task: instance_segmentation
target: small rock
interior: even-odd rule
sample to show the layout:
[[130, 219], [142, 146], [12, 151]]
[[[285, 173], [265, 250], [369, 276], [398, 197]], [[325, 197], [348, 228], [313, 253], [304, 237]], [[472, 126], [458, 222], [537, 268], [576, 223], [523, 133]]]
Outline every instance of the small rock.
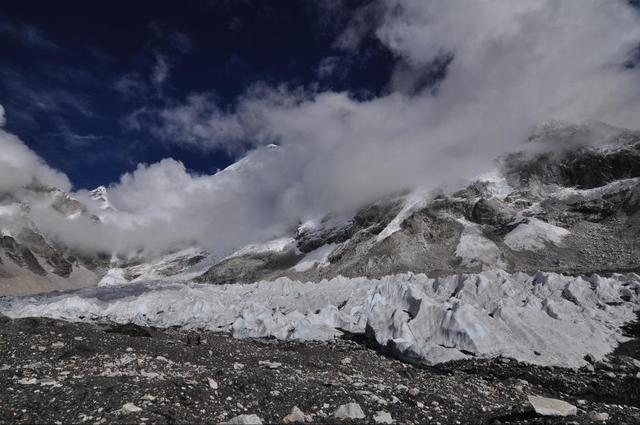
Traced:
[[35, 378], [30, 378], [32, 379], [27, 378], [23, 378], [18, 381], [19, 384], [24, 385], [32, 385], [37, 384], [38, 380]]
[[292, 409], [290, 414], [283, 418], [283, 423], [287, 424], [296, 423], [300, 423], [311, 422], [312, 420], [311, 416], [306, 415], [295, 405]]
[[341, 360], [341, 364], [346, 365], [347, 365], [351, 364], [352, 360], [350, 357], [347, 357]]
[[233, 363], [233, 369], [235, 370], [239, 370], [244, 369], [244, 367], [245, 365], [241, 363]]
[[132, 403], [125, 403], [119, 411], [123, 414], [131, 414], [141, 412], [143, 409], [137, 406], [136, 406]]
[[393, 420], [389, 412], [383, 411], [378, 411], [374, 417], [373, 418], [374, 422], [378, 424], [392, 424]]
[[577, 408], [570, 404], [561, 400], [554, 399], [536, 396], [528, 396], [528, 400], [533, 407], [536, 413], [543, 416], [569, 416], [577, 414]]
[[347, 419], [364, 419], [365, 417], [364, 413], [361, 408], [359, 404], [351, 402], [347, 404], [341, 405], [334, 413], [334, 417], [342, 420]]
[[52, 344], [51, 343], [51, 348], [62, 348], [66, 345], [64, 344], [66, 343], [59, 341]]
[[218, 388], [218, 383], [214, 380], [210, 378], [207, 378], [209, 387], [214, 390], [217, 390]]
[[133, 350], [133, 348], [129, 347], [128, 347], [124, 350], [127, 352], [132, 352]]
[[610, 417], [608, 413], [602, 412], [591, 412], [587, 415], [592, 421], [599, 422], [606, 422]]
[[277, 397], [281, 395], [280, 391], [276, 390], [272, 390], [271, 392], [270, 390], [270, 395], [273, 397]]
[[154, 402], [153, 401], [157, 400], [156, 399], [156, 397], [152, 395], [148, 394], [145, 394], [142, 398], [142, 400]]
[[243, 414], [230, 419], [231, 420], [221, 423], [224, 425], [262, 425], [262, 421], [257, 415], [253, 414]]
[[408, 390], [408, 393], [412, 396], [417, 396], [419, 393], [420, 392], [419, 389], [415, 388], [412, 388]]
[[260, 361], [257, 363], [261, 366], [264, 366], [270, 369], [276, 369], [283, 365], [282, 364], [277, 362], [265, 361]]

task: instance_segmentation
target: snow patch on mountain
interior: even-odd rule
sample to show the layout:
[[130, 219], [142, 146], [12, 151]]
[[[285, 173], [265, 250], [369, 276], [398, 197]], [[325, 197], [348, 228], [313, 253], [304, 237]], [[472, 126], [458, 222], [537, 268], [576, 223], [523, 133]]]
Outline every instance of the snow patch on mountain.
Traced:
[[565, 188], [561, 188], [555, 192], [550, 194], [550, 197], [553, 198], [565, 201], [569, 201], [573, 199], [578, 200], [586, 200], [602, 198], [603, 196], [624, 191], [625, 190], [632, 189], [640, 183], [640, 178], [630, 178], [626, 179], [620, 179], [599, 187], [589, 189]]
[[488, 194], [502, 200], [512, 193], [514, 189], [508, 182], [504, 176], [498, 169], [494, 169], [477, 177], [476, 181], [480, 183], [487, 183], [487, 188]]
[[98, 208], [101, 210], [106, 210], [117, 211], [112, 205], [109, 200], [107, 189], [105, 186], [100, 186], [90, 192], [90, 196], [93, 200], [98, 202]]
[[426, 204], [428, 200], [428, 192], [422, 191], [414, 191], [406, 196], [405, 198], [403, 207], [393, 220], [376, 236], [376, 241], [381, 242], [393, 234], [401, 230], [401, 225], [413, 212]]
[[124, 267], [117, 267], [118, 259], [113, 259], [113, 267], [108, 270], [98, 284], [100, 286], [113, 286], [138, 283], [141, 282], [187, 282], [199, 276], [216, 263], [219, 262], [219, 258], [212, 255], [195, 247], [190, 247], [160, 257], [150, 261], [136, 265]]
[[458, 221], [465, 226], [456, 249], [455, 255], [461, 258], [463, 266], [472, 266], [479, 265], [485, 268], [502, 268], [505, 266], [501, 259], [501, 252], [499, 248], [495, 243], [484, 236], [479, 226], [466, 220], [460, 219]]
[[284, 278], [252, 284], [206, 285], [181, 285], [161, 283], [81, 290], [74, 293], [4, 299], [0, 301], [0, 312], [10, 317], [42, 316], [72, 320], [104, 319], [122, 323], [132, 322], [147, 326], [199, 328], [230, 333], [237, 337], [270, 337], [301, 340], [331, 340], [345, 331], [365, 335], [405, 358], [430, 364], [473, 356], [484, 357], [504, 356], [537, 364], [573, 367], [585, 365], [584, 355], [589, 354], [600, 360], [624, 339], [619, 327], [635, 318], [634, 312], [640, 307], [640, 277], [634, 274], [584, 278], [542, 273], [532, 276], [521, 273], [510, 274], [499, 270], [466, 275], [456, 275], [434, 279], [410, 273], [376, 279], [339, 277], [320, 283], [304, 283]]
[[328, 257], [335, 249], [338, 244], [332, 243], [320, 247], [306, 254], [292, 269], [299, 272], [303, 272], [308, 270], [316, 266], [321, 267], [325, 267], [329, 264]]
[[226, 258], [240, 257], [246, 255], [270, 253], [282, 253], [290, 250], [295, 249], [296, 242], [294, 238], [290, 237], [283, 237], [262, 243], [252, 244], [246, 246], [236, 251]]
[[504, 239], [505, 244], [514, 250], [519, 251], [527, 250], [532, 251], [541, 250], [549, 243], [560, 246], [563, 242], [564, 238], [571, 233], [567, 230], [532, 217], [527, 219], [506, 235]]

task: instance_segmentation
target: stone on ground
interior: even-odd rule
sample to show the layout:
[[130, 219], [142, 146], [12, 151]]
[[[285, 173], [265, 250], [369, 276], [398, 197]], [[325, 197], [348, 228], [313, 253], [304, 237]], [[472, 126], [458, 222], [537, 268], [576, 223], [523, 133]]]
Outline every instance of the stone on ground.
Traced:
[[377, 424], [392, 424], [393, 420], [389, 412], [383, 411], [379, 411], [373, 418], [374, 422]]
[[306, 415], [295, 405], [292, 409], [290, 414], [283, 418], [283, 423], [287, 424], [311, 422], [312, 418], [310, 416]]
[[608, 413], [602, 412], [590, 412], [588, 415], [589, 419], [595, 422], [604, 422], [608, 421], [610, 417]]
[[226, 422], [223, 423], [223, 425], [262, 425], [262, 421], [257, 415], [253, 414], [244, 414], [235, 417]]
[[132, 403], [125, 403], [120, 410], [123, 414], [131, 414], [141, 412], [143, 409], [137, 406]]
[[353, 402], [342, 405], [335, 411], [334, 416], [335, 417], [342, 420], [347, 419], [364, 419], [365, 415], [361, 408], [359, 404]]
[[548, 398], [537, 396], [528, 396], [529, 401], [533, 407], [536, 413], [542, 416], [569, 416], [577, 414], [577, 407], [561, 400]]

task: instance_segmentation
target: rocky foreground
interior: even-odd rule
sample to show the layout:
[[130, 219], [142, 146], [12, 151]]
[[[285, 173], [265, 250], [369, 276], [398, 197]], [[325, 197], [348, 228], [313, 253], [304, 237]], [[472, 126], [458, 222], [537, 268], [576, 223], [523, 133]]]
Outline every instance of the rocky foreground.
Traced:
[[[640, 344], [637, 338], [620, 346], [607, 360], [578, 369], [533, 366], [507, 359], [481, 360], [475, 359], [446, 363], [436, 367], [422, 368], [393, 359], [367, 347], [359, 341], [343, 339], [328, 343], [303, 343], [268, 340], [241, 340], [214, 333], [201, 333], [201, 345], [195, 345], [197, 336], [177, 329], [160, 330], [127, 325], [88, 324], [31, 318], [12, 320], [2, 317], [0, 327], [0, 423], [221, 423], [277, 423], [303, 421], [311, 423], [406, 423], [463, 424], [604, 423], [629, 424], [640, 423]], [[625, 330], [631, 336], [639, 337], [640, 325], [634, 323]], [[560, 400], [566, 403], [537, 399], [535, 395]]]

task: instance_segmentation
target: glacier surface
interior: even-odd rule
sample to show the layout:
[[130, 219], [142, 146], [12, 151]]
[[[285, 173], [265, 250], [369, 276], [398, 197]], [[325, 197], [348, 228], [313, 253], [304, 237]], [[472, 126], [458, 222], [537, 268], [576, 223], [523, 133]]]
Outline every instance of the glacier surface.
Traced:
[[420, 274], [407, 273], [376, 279], [339, 277], [317, 283], [305, 283], [283, 278], [251, 284], [208, 285], [156, 282], [115, 287], [90, 288], [68, 293], [0, 299], [0, 312], [12, 318], [38, 316], [74, 320], [104, 320], [162, 327], [177, 326], [231, 333], [236, 337], [273, 337], [284, 340], [331, 340], [346, 332], [365, 335], [398, 356], [416, 362], [431, 364], [473, 356], [484, 357], [504, 356], [536, 364], [575, 367], [585, 365], [584, 355], [590, 354], [599, 360], [624, 339], [619, 327], [633, 319], [640, 305], [640, 277], [635, 274], [617, 274], [610, 277], [572, 277], [551, 273], [525, 274], [491, 270], [482, 273], [433, 278]]

